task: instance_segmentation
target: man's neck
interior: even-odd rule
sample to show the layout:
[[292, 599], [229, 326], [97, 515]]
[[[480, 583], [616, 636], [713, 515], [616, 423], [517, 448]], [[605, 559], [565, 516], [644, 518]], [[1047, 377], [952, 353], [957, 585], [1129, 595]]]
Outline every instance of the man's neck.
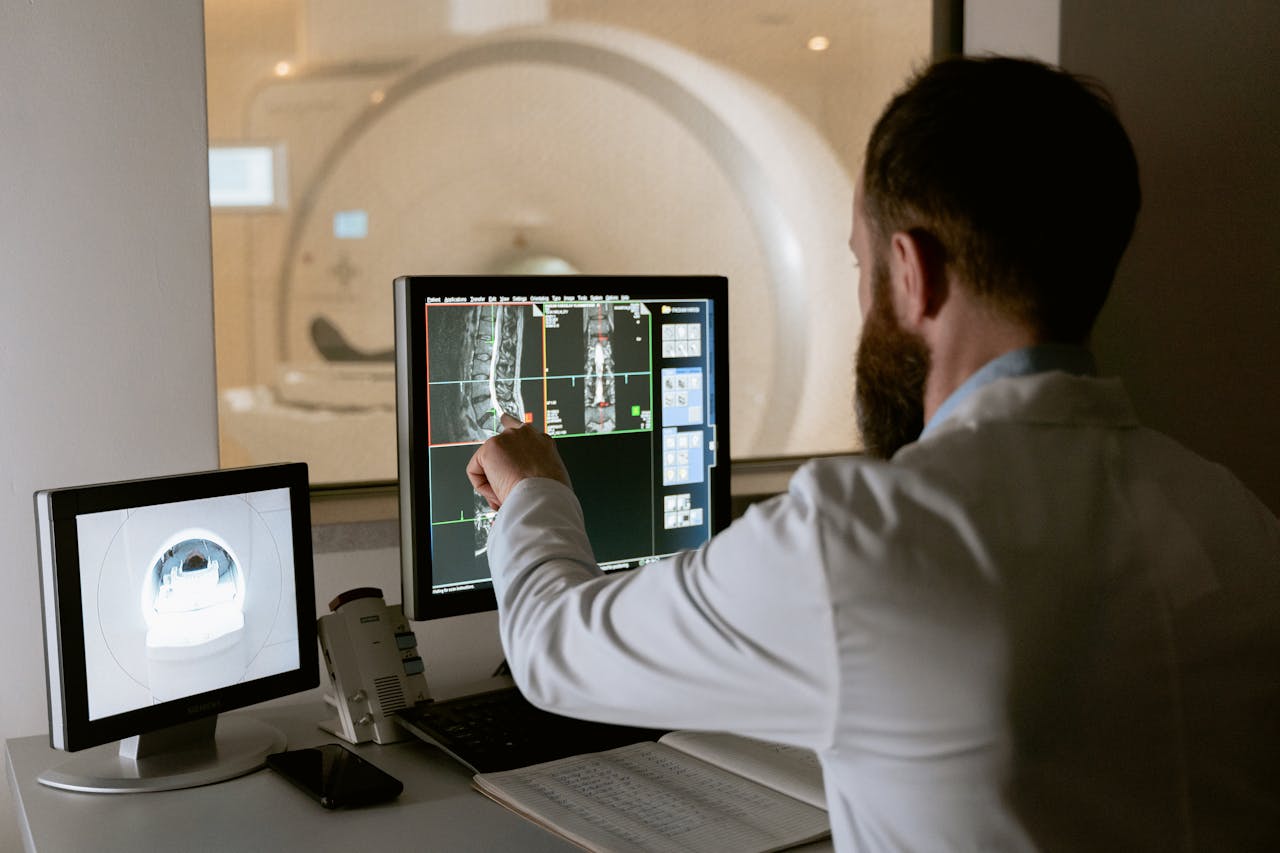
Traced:
[[1006, 353], [1032, 346], [1039, 342], [1038, 336], [1025, 326], [995, 315], [979, 306], [969, 306], [963, 316], [951, 315], [947, 322], [934, 329], [929, 342], [931, 358], [930, 370], [926, 382], [924, 402], [924, 419], [927, 424], [939, 408], [966, 380], [992, 360]]

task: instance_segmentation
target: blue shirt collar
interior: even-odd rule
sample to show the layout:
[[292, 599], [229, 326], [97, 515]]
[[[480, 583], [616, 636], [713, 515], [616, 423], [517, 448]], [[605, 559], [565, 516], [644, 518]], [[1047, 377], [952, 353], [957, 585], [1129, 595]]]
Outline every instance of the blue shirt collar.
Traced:
[[1066, 344], [1040, 344], [1006, 353], [990, 361], [973, 374], [948, 397], [929, 420], [921, 434], [922, 438], [953, 414], [962, 402], [982, 387], [1003, 378], [1024, 376], [1051, 371], [1061, 371], [1077, 375], [1093, 376], [1097, 373], [1096, 363], [1091, 352], [1082, 346]]

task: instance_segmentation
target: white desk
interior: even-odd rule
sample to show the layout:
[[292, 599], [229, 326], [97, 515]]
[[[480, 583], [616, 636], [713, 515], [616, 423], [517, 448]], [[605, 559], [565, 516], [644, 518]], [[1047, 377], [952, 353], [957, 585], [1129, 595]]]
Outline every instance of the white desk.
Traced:
[[[130, 853], [155, 850], [188, 851], [347, 851], [369, 853], [430, 850], [449, 851], [570, 851], [578, 849], [472, 791], [469, 772], [439, 751], [417, 740], [383, 746], [369, 743], [352, 748], [405, 783], [403, 793], [392, 803], [360, 809], [328, 811], [267, 768], [223, 783], [180, 791], [109, 795], [74, 793], [46, 787], [35, 781], [38, 772], [67, 760], [69, 754], [50, 749], [45, 735], [6, 740], [6, 765], [23, 841], [29, 851], [92, 851]], [[320, 703], [257, 709], [250, 714], [285, 731], [290, 749], [336, 741], [314, 724], [332, 713]]]

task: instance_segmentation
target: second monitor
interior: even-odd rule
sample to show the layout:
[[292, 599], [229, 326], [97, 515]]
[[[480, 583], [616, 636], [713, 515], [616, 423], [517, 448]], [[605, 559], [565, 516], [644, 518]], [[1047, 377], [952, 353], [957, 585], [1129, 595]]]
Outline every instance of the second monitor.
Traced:
[[479, 444], [497, 432], [504, 411], [553, 436], [581, 502], [595, 557], [605, 571], [627, 570], [705, 542], [729, 521], [727, 353], [727, 281], [717, 276], [422, 276], [398, 278], [395, 284], [397, 391], [403, 603], [407, 617], [417, 620], [493, 609], [496, 605], [487, 560], [487, 539], [495, 514], [471, 488], [464, 468]]

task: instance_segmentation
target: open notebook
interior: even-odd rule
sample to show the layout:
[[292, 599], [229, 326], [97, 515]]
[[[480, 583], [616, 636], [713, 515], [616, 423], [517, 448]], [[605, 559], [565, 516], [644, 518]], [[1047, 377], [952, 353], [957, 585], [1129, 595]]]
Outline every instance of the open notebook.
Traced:
[[735, 851], [765, 853], [824, 838], [830, 833], [819, 762], [812, 751], [728, 734], [681, 731], [668, 733], [656, 742], [643, 742], [503, 772], [476, 774], [475, 787], [505, 806], [585, 849], [607, 853], [641, 853], [645, 851]]

